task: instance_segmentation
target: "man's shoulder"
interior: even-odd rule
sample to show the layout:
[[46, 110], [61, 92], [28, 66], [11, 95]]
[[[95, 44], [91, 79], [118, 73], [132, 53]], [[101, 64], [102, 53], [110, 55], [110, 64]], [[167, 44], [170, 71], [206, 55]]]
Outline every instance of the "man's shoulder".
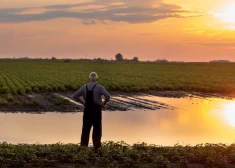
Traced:
[[85, 85], [81, 86], [80, 90], [81, 89], [85, 89], [87, 84], [83, 84]]
[[95, 87], [104, 88], [103, 85], [97, 84], [97, 86]]

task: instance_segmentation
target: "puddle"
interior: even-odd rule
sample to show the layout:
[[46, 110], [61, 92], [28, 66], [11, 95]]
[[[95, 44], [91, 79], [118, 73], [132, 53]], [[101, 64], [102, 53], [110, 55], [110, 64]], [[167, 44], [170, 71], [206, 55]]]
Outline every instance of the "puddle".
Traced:
[[[130, 144], [138, 142], [144, 142], [161, 145], [173, 145], [177, 143], [185, 145], [187, 144], [194, 145], [200, 143], [225, 143], [227, 144], [234, 143], [235, 135], [235, 100], [230, 100], [210, 97], [204, 98], [200, 96], [193, 96], [189, 95], [180, 98], [160, 97], [147, 95], [127, 97], [124, 94], [112, 100], [114, 101], [108, 105], [111, 107], [122, 103], [121, 109], [111, 112], [107, 110], [103, 112], [103, 132], [102, 141], [111, 140], [116, 142], [122, 140]], [[40, 114], [18, 113], [0, 113], [0, 141], [6, 141], [10, 143], [54, 143], [58, 142], [67, 143], [79, 143], [80, 139], [82, 124], [82, 113], [50, 113]], [[121, 111], [126, 108], [128, 111]], [[133, 110], [136, 105], [138, 108]]]

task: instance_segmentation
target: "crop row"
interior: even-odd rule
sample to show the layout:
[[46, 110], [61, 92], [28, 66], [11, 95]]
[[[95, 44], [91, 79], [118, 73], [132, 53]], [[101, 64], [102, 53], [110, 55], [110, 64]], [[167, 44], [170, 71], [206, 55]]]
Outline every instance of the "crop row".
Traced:
[[73, 90], [74, 91], [84, 84], [88, 82], [88, 76], [90, 72], [95, 71], [99, 74], [99, 83], [101, 84], [109, 90], [126, 91], [136, 91], [159, 90], [181, 90], [190, 91], [213, 92], [228, 93], [235, 92], [235, 64], [199, 64], [194, 63], [176, 64], [138, 63], [111, 63], [73, 62], [65, 63], [61, 61], [31, 60], [0, 60], [0, 93], [5, 94], [9, 93], [16, 94], [26, 94], [32, 92], [52, 92]]
[[20, 144], [16, 145], [5, 143], [0, 143], [0, 167], [77, 167], [160, 167], [164, 168], [173, 167], [185, 168], [190, 167], [216, 167], [220, 168], [232, 167], [235, 163], [235, 145], [210, 144], [191, 146], [184, 146], [176, 145], [173, 147], [167, 147], [152, 145], [148, 145], [144, 143], [135, 144], [131, 146], [122, 142], [115, 143], [113, 142], [104, 142], [99, 150], [95, 152], [92, 148], [83, 148], [78, 144], [60, 144], [60, 143], [48, 145], [33, 144], [33, 145]]

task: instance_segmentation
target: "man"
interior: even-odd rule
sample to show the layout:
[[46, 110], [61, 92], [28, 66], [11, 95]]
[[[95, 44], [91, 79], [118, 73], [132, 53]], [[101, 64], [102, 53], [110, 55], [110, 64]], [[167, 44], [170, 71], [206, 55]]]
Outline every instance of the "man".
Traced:
[[[98, 77], [97, 73], [93, 72], [89, 74], [89, 79], [90, 83], [81, 87], [79, 90], [74, 93], [73, 98], [75, 100], [79, 102], [84, 106], [83, 123], [81, 139], [81, 146], [83, 146], [88, 147], [90, 130], [93, 125], [93, 132], [92, 136], [93, 144], [96, 151], [101, 145], [102, 127], [102, 110], [106, 104], [110, 99], [110, 95], [105, 88], [101, 85], [97, 84], [98, 78]], [[105, 100], [103, 103], [101, 98], [102, 94], [105, 98]], [[80, 98], [83, 97], [83, 100]]]

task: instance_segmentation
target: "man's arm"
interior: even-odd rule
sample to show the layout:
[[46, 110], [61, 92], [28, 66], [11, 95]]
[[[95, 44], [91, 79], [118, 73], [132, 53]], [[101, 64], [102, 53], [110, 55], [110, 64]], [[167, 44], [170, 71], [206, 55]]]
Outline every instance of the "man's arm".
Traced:
[[106, 102], [109, 102], [111, 96], [110, 95], [108, 91], [102, 86], [101, 92], [103, 96], [104, 94], [105, 100], [102, 104], [102, 108], [103, 107], [108, 103]]
[[80, 97], [77, 101], [83, 105], [84, 107], [85, 105], [85, 103]]
[[74, 100], [82, 104], [83, 105], [85, 105], [85, 102], [79, 97], [83, 97], [82, 96], [84, 92], [84, 86], [82, 87], [74, 93], [72, 97], [73, 97]]

